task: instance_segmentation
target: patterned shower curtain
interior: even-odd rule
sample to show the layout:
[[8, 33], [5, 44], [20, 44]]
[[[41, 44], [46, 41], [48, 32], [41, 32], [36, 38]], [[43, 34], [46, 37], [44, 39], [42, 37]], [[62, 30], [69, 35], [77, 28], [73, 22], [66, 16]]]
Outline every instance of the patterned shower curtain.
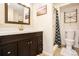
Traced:
[[56, 25], [55, 36], [55, 40], [54, 44], [57, 44], [59, 48], [60, 46], [61, 48], [61, 37], [60, 32], [59, 19], [58, 14], [58, 10], [56, 10]]

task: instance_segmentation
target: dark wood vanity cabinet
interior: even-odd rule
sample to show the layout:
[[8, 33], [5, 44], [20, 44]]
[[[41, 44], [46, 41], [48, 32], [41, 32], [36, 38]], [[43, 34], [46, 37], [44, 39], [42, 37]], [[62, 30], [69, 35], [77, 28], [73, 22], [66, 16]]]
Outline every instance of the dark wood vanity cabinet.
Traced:
[[43, 36], [42, 38], [43, 34], [42, 32], [35, 32], [33, 33], [28, 33], [20, 34], [12, 35], [0, 36], [0, 55], [3, 56], [34, 56], [39, 54], [42, 53], [43, 47]]

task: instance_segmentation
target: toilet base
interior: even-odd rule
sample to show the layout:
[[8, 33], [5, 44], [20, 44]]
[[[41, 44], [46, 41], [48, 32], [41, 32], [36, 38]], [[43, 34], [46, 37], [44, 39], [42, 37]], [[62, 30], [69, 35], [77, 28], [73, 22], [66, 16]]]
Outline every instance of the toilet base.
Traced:
[[78, 56], [77, 52], [76, 51], [72, 49], [62, 48], [60, 54], [63, 56]]

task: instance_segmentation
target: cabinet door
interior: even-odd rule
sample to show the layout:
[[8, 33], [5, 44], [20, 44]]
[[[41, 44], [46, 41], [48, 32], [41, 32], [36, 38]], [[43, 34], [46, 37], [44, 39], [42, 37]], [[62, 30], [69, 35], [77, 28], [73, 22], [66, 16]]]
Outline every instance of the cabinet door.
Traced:
[[0, 57], [2, 55], [1, 46], [0, 44]]
[[14, 43], [10, 43], [3, 45], [2, 46], [1, 53], [2, 51], [2, 56], [17, 56], [17, 42], [12, 42]]
[[32, 37], [34, 38], [30, 38], [30, 55], [33, 56], [37, 55], [37, 41], [36, 37]]
[[18, 41], [18, 55], [21, 56], [29, 56], [30, 55], [29, 50], [29, 41], [27, 39], [23, 39], [25, 40]]
[[42, 53], [43, 47], [43, 43], [42, 36], [38, 36], [37, 39], [37, 52], [38, 54]]

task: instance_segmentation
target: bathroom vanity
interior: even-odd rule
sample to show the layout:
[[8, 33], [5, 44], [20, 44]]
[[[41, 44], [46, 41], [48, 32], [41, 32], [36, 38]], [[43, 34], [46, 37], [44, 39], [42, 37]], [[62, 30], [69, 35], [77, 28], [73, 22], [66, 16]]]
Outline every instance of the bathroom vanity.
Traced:
[[40, 32], [36, 32], [26, 33], [17, 34], [7, 35], [0, 36], [0, 56], [34, 56], [39, 54], [42, 53], [43, 47], [43, 33], [41, 30]]

